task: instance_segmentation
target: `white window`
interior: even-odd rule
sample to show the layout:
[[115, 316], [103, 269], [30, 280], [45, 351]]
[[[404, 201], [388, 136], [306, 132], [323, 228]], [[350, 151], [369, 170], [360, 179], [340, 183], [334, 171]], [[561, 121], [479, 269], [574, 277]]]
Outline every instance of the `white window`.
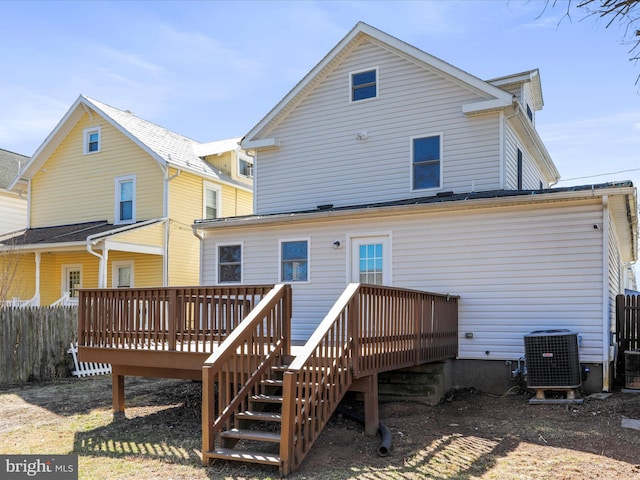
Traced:
[[203, 219], [214, 219], [222, 216], [221, 201], [221, 190], [220, 186], [212, 183], [205, 182], [203, 186]]
[[299, 240], [280, 241], [280, 278], [282, 282], [304, 282], [309, 281], [309, 241], [305, 239]]
[[84, 130], [83, 145], [83, 153], [88, 154], [99, 153], [101, 150], [101, 127], [92, 127]]
[[70, 298], [78, 298], [78, 289], [82, 287], [82, 265], [78, 264], [72, 265], [62, 265], [62, 287], [61, 292], [63, 296], [68, 291]]
[[412, 183], [412, 190], [436, 189], [442, 187], [442, 134], [411, 138], [411, 161]]
[[218, 262], [218, 283], [240, 283], [242, 280], [242, 244], [230, 244], [228, 245], [218, 245], [217, 250], [218, 254], [217, 258]]
[[112, 284], [113, 288], [131, 288], [134, 286], [133, 279], [133, 261], [114, 261], [112, 264]]
[[135, 223], [136, 219], [135, 211], [136, 209], [136, 176], [134, 175], [118, 177], [115, 180], [115, 224]]
[[378, 67], [367, 69], [349, 73], [350, 81], [350, 102], [356, 102], [362, 100], [378, 97]]
[[243, 177], [252, 178], [253, 176], [253, 160], [249, 156], [239, 155], [238, 158], [238, 174]]

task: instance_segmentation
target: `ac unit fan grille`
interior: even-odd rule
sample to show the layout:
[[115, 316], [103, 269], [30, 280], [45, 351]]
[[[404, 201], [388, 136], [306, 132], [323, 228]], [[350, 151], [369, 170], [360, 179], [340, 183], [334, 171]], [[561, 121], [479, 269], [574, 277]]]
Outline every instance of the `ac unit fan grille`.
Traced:
[[578, 388], [581, 384], [581, 375], [579, 358], [577, 334], [572, 332], [560, 333], [565, 331], [540, 331], [525, 335], [525, 351], [527, 370], [527, 384], [529, 388]]

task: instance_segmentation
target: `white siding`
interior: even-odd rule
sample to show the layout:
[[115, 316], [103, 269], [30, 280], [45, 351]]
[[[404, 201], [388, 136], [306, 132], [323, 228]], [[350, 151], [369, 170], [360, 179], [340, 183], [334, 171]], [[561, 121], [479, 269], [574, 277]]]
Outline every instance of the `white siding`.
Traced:
[[505, 155], [506, 169], [505, 167], [506, 177], [505, 188], [512, 190], [517, 189], [517, 149], [521, 149], [523, 156], [523, 165], [522, 172], [523, 176], [522, 185], [522, 190], [536, 190], [540, 188], [541, 181], [544, 188], [549, 188], [547, 183], [526, 147], [519, 140], [511, 125], [507, 123], [505, 126]]
[[[373, 43], [366, 42], [359, 46], [339, 65], [267, 136], [278, 138], [282, 144], [280, 148], [259, 153], [256, 163], [256, 211], [261, 214], [315, 208], [321, 204], [353, 205], [432, 195], [434, 190], [411, 191], [410, 140], [411, 136], [443, 134], [443, 191], [470, 192], [473, 183], [476, 191], [500, 188], [500, 156], [499, 113], [467, 118], [460, 112], [463, 104], [484, 100], [479, 95]], [[378, 67], [379, 98], [349, 103], [349, 72]], [[367, 131], [368, 140], [356, 140], [356, 134]]]
[[[204, 283], [215, 283], [215, 242], [243, 241], [243, 271], [245, 284], [278, 282], [278, 240], [303, 235], [310, 238], [310, 283], [293, 285], [293, 327], [295, 340], [307, 339], [349, 281], [349, 246], [346, 241], [349, 236], [361, 234], [390, 234], [392, 250], [392, 285], [460, 295], [460, 358], [471, 359], [514, 360], [524, 355], [523, 335], [537, 329], [568, 328], [578, 331], [582, 338], [581, 359], [586, 362], [602, 362], [602, 301], [603, 235], [592, 226], [602, 222], [602, 205], [597, 202], [568, 202], [544, 207], [508, 207], [458, 212], [404, 215], [318, 222], [296, 223], [258, 227], [214, 229], [208, 231], [204, 243]], [[333, 249], [334, 240], [340, 240], [345, 248]], [[473, 339], [465, 339], [464, 332], [473, 332]]]
[[5, 193], [0, 191], [0, 233], [6, 233], [26, 228], [27, 220], [27, 203], [26, 199], [10, 193]]

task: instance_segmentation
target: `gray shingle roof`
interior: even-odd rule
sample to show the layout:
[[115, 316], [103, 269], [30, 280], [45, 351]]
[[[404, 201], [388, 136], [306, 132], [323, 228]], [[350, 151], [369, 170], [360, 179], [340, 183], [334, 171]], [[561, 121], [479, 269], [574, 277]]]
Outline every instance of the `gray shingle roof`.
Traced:
[[246, 188], [246, 185], [237, 182], [230, 177], [199, 157], [196, 153], [202, 144], [196, 141], [148, 121], [136, 116], [131, 112], [121, 110], [86, 96], [82, 96], [88, 103], [96, 108], [103, 114], [107, 116], [140, 143], [148, 147], [151, 153], [156, 155], [169, 165], [222, 180]]
[[[96, 235], [102, 233], [106, 235], [108, 231], [124, 226], [111, 224], [104, 220], [73, 224], [52, 226], [28, 229], [16, 234], [10, 234], [5, 237], [0, 239], [0, 245], [26, 246], [27, 245], [47, 244], [85, 242], [89, 236]], [[130, 228], [136, 228], [134, 223]]]
[[0, 189], [6, 189], [12, 182], [18, 174], [20, 167], [25, 165], [28, 161], [29, 157], [2, 149], [0, 149]]

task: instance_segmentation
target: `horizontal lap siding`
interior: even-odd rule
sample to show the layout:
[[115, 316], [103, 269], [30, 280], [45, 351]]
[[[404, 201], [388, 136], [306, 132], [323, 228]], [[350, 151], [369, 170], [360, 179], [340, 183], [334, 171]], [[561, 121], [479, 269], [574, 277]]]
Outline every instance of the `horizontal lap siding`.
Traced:
[[[523, 335], [539, 329], [568, 328], [577, 330], [583, 338], [581, 353], [584, 361], [600, 361], [602, 348], [602, 232], [593, 229], [593, 224], [602, 222], [601, 204], [595, 203], [586, 205], [571, 203], [556, 204], [554, 208], [503, 208], [379, 218], [302, 224], [244, 229], [228, 229], [208, 232], [204, 245], [205, 259], [204, 283], [215, 283], [215, 242], [243, 241], [244, 283], [277, 283], [278, 239], [311, 237], [311, 283], [294, 285], [293, 323], [296, 338], [306, 338], [326, 313], [348, 282], [348, 236], [391, 233], [393, 254], [392, 281], [394, 286], [460, 295], [460, 358], [514, 360], [524, 355]], [[334, 240], [342, 241], [343, 248], [333, 249]], [[474, 339], [464, 339], [464, 332], [473, 332]]]
[[0, 191], [0, 233], [11, 232], [25, 228], [27, 223], [27, 203], [26, 199], [13, 194], [6, 194]]
[[[75, 125], [66, 137], [33, 178], [32, 185], [31, 227], [36, 227], [76, 223], [97, 220], [107, 220], [113, 223], [115, 207], [115, 177], [136, 174], [136, 219], [140, 220], [161, 217], [163, 213], [163, 180], [162, 173], [156, 161], [130, 140], [94, 112], [92, 122], [87, 114]], [[85, 128], [101, 126], [101, 152], [83, 156], [83, 132]]]
[[[498, 188], [500, 184], [499, 147], [499, 114], [468, 118], [461, 113], [462, 104], [483, 100], [479, 96], [440, 76], [371, 43], [363, 43], [347, 60], [341, 64], [286, 118], [268, 135], [280, 139], [281, 147], [273, 151], [260, 152], [257, 162], [259, 184], [256, 192], [258, 214], [313, 208], [320, 204], [349, 205], [429, 195], [434, 191], [411, 191], [410, 154], [410, 137], [443, 133], [443, 190], [470, 191], [473, 183], [478, 190]], [[379, 74], [379, 98], [349, 104], [349, 72], [377, 66]], [[367, 130], [369, 138], [364, 141], [356, 140], [356, 133]]]
[[506, 135], [506, 188], [515, 190], [517, 187], [517, 149], [519, 148], [522, 152], [523, 163], [522, 174], [522, 189], [527, 190], [536, 190], [540, 188], [541, 181], [544, 188], [548, 187], [539, 169], [536, 165], [530, 153], [524, 145], [517, 140], [517, 136], [508, 122], [505, 127]]

